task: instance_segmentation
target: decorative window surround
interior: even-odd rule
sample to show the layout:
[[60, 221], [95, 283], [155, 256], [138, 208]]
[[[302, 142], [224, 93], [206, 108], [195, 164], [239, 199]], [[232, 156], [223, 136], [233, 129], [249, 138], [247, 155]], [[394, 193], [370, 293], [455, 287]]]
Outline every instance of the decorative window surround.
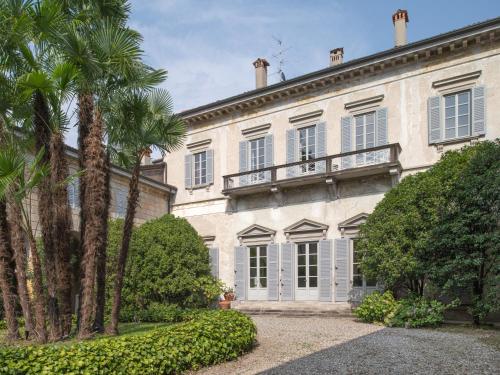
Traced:
[[289, 118], [289, 122], [294, 124], [301, 123], [305, 121], [311, 120], [315, 119], [319, 117], [323, 114], [323, 110], [317, 110], [303, 114], [290, 117]]
[[242, 130], [242, 134], [248, 137], [259, 136], [267, 133], [267, 130], [271, 127], [271, 123], [267, 123], [261, 125], [255, 126], [248, 128]]
[[344, 106], [345, 109], [352, 113], [358, 113], [366, 111], [372, 110], [380, 106], [380, 102], [384, 99], [384, 94], [379, 95], [346, 103]]
[[270, 244], [274, 243], [276, 231], [259, 225], [258, 224], [254, 224], [239, 232], [237, 234], [238, 239], [241, 246], [260, 245]]
[[205, 235], [207, 236], [202, 236], [202, 240], [203, 240], [205, 245], [208, 247], [212, 247], [215, 240], [215, 236], [213, 235]]
[[303, 219], [285, 228], [284, 231], [288, 242], [315, 241], [323, 240], [326, 239], [326, 234], [329, 227], [328, 225], [323, 224], [307, 219]]
[[341, 233], [341, 237], [356, 237], [358, 233], [360, 225], [365, 223], [368, 216], [368, 213], [360, 213], [338, 224], [338, 228]]
[[204, 139], [206, 140], [197, 141], [187, 144], [186, 147], [191, 151], [197, 151], [202, 150], [202, 149], [207, 147], [212, 141], [212, 139]]
[[464, 74], [453, 77], [432, 82], [432, 87], [436, 89], [441, 93], [448, 93], [449, 91], [453, 91], [469, 89], [476, 84], [477, 79], [481, 75], [482, 71], [481, 70], [473, 72]]

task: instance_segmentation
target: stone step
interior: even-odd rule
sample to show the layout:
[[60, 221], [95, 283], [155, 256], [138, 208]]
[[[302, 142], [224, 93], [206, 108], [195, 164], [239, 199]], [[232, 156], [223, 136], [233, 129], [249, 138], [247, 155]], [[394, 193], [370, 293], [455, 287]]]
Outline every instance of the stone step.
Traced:
[[308, 317], [320, 316], [325, 317], [350, 317], [354, 316], [350, 305], [346, 303], [334, 303], [308, 302], [272, 302], [252, 301], [236, 302], [238, 301], [232, 303], [232, 308], [250, 315], [268, 315], [285, 316]]
[[284, 310], [268, 309], [270, 310], [262, 309], [235, 309], [241, 312], [248, 315], [271, 315], [275, 316], [296, 317], [353, 317], [354, 315], [350, 310], [346, 311], [323, 311], [301, 310]]

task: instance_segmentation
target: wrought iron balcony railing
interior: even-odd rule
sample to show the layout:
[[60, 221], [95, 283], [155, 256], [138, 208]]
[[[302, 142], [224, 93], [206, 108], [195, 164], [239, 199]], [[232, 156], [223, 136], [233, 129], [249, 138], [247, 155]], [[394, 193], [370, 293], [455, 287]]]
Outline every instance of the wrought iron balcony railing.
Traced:
[[385, 145], [307, 160], [268, 167], [256, 170], [242, 172], [223, 176], [224, 182], [223, 194], [231, 196], [244, 195], [267, 191], [276, 191], [284, 187], [291, 187], [312, 184], [323, 181], [329, 183], [333, 181], [343, 180], [382, 174], [389, 174], [396, 178], [394, 179], [396, 183], [400, 170], [399, 155], [402, 147], [397, 143]]

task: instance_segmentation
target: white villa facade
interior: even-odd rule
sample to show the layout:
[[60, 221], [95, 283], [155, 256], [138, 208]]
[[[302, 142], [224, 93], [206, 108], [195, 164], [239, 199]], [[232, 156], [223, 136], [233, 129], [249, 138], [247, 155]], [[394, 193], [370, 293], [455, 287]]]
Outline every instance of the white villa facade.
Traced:
[[347, 302], [375, 289], [375, 283], [361, 275], [357, 265], [355, 242], [359, 226], [391, 187], [406, 175], [427, 169], [440, 158], [443, 152], [486, 139], [500, 138], [500, 17], [413, 43], [406, 43], [407, 11], [398, 10], [393, 16], [396, 46], [388, 50], [344, 63], [342, 48], [331, 51], [329, 68], [267, 86], [267, 61], [259, 58], [255, 63], [257, 89], [180, 113], [188, 126], [188, 135], [185, 147], [167, 156], [167, 183], [178, 188], [172, 206], [172, 213], [187, 219], [204, 238], [210, 249], [213, 273], [235, 289], [238, 300]]

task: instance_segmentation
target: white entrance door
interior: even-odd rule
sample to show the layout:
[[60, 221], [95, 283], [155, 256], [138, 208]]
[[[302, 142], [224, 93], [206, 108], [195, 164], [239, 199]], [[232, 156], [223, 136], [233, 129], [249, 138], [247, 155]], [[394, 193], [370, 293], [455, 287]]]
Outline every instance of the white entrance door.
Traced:
[[249, 258], [249, 271], [248, 300], [267, 300], [267, 246], [250, 246], [248, 254]]
[[306, 243], [299, 243], [296, 247], [296, 281], [295, 300], [318, 300], [318, 242], [310, 242]]

